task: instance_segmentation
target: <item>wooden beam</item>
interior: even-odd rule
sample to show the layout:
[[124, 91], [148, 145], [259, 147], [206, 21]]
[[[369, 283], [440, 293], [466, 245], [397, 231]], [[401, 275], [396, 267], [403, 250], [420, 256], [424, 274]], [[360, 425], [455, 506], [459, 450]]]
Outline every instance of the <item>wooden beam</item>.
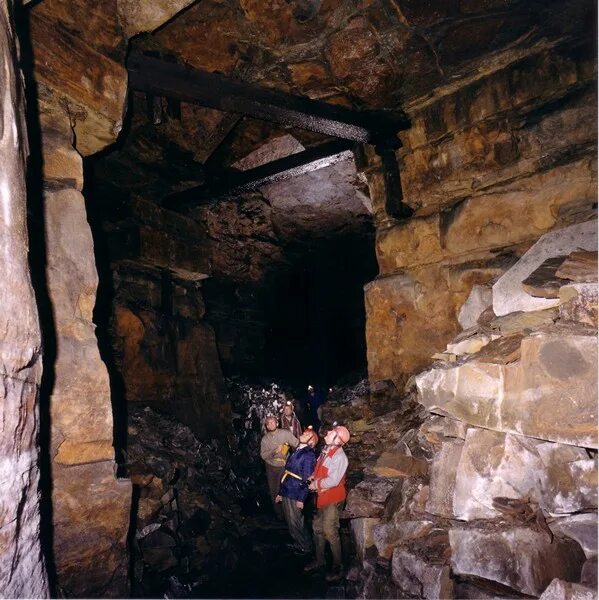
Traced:
[[300, 96], [293, 95], [230, 79], [221, 75], [133, 52], [127, 59], [130, 87], [150, 94], [187, 101], [223, 111], [241, 114], [287, 126], [293, 126], [348, 140], [374, 144], [396, 138], [397, 132], [409, 128], [409, 118], [401, 111], [392, 113], [381, 111], [356, 111]]
[[346, 140], [334, 140], [276, 160], [246, 171], [227, 171], [221, 174], [209, 184], [192, 188], [166, 197], [162, 203], [164, 207], [177, 210], [204, 203], [217, 198], [255, 190], [259, 187], [323, 168], [353, 157], [352, 147], [353, 143]]

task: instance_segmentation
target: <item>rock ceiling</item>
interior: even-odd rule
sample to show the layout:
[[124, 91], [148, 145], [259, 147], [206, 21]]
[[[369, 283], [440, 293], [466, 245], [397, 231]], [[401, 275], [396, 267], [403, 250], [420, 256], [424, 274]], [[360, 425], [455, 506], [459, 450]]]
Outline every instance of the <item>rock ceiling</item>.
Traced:
[[[143, 33], [132, 38], [131, 49], [155, 53], [166, 58], [257, 85], [359, 109], [409, 110], [450, 89], [456, 80], [475, 79], [529, 52], [531, 47], [546, 46], [585, 29], [585, 2], [560, 3], [522, 0], [203, 0], [196, 2], [178, 2], [182, 11], [153, 33]], [[274, 139], [291, 133], [305, 148], [326, 139], [321, 135], [282, 127], [181, 102], [178, 117], [173, 119], [164, 100], [149, 117], [144, 95], [133, 92], [129, 110], [130, 123], [116, 150], [99, 164], [99, 174], [135, 193], [158, 200], [166, 194], [203, 183], [206, 160], [224, 167], [232, 164]], [[144, 30], [142, 3], [132, 1], [119, 3], [121, 26], [129, 35]], [[309, 196], [319, 190], [318, 176], [306, 177], [307, 192], [297, 192]], [[102, 38], [102, 44], [117, 48], [115, 40]], [[332, 204], [341, 204], [343, 191]], [[339, 172], [336, 179], [348, 178]]]

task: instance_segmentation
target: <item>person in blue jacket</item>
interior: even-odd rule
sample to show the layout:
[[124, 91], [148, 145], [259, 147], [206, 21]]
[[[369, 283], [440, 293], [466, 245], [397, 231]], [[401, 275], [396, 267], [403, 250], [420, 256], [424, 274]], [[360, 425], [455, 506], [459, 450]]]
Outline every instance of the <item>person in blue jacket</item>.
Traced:
[[310, 425], [302, 434], [299, 439], [299, 444], [293, 453], [288, 458], [285, 465], [285, 470], [281, 482], [279, 494], [276, 498], [276, 502], [282, 503], [283, 512], [290, 534], [294, 541], [299, 552], [303, 554], [308, 554], [312, 552], [312, 543], [311, 536], [305, 525], [303, 513], [304, 503], [308, 495], [308, 479], [312, 476], [316, 461], [316, 457], [314, 449], [318, 442], [318, 435]]

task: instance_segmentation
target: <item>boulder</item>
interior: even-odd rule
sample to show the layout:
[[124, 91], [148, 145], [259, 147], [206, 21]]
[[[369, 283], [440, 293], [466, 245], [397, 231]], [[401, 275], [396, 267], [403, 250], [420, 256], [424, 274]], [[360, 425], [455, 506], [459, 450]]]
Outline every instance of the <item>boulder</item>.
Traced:
[[591, 586], [596, 589], [598, 584], [598, 565], [597, 554], [587, 560], [584, 564], [582, 569], [580, 581], [583, 585]]
[[596, 511], [591, 513], [576, 514], [555, 519], [549, 524], [552, 531], [555, 535], [574, 539], [582, 548], [588, 558], [596, 557], [598, 549], [598, 520]]
[[495, 526], [490, 526], [486, 529], [478, 528], [454, 528], [449, 531], [452, 570], [457, 575], [477, 577], [497, 582], [525, 594], [539, 596], [555, 577], [570, 580], [578, 580], [585, 558], [580, 546], [575, 541], [554, 539], [552, 543], [546, 534], [524, 527], [512, 527], [508, 529], [500, 529]]
[[594, 336], [577, 335], [565, 332], [539, 333], [522, 339], [520, 361], [506, 365], [485, 363], [473, 360], [451, 368], [435, 368], [418, 375], [416, 379], [420, 402], [430, 411], [456, 418], [475, 426], [584, 447], [597, 447], [597, 342]]
[[350, 521], [352, 537], [357, 556], [363, 561], [366, 556], [368, 549], [374, 546], [373, 528], [381, 521], [377, 518], [357, 518]]
[[574, 583], [555, 578], [545, 590], [540, 597], [539, 600], [597, 600], [597, 591], [576, 583]]
[[426, 475], [428, 468], [427, 462], [423, 460], [415, 458], [406, 454], [400, 450], [396, 449], [384, 452], [377, 460], [372, 470], [376, 475], [389, 478], [406, 477], [416, 477]]
[[581, 248], [588, 251], [597, 250], [597, 225], [594, 220], [546, 233], [524, 254], [522, 258], [493, 285], [493, 309], [496, 315], [500, 316], [517, 311], [533, 311], [559, 305], [559, 301], [554, 299], [536, 298], [530, 296], [521, 286], [522, 282], [548, 258], [564, 255]]
[[448, 439], [444, 441], [440, 450], [434, 458], [431, 466], [430, 479], [430, 491], [428, 500], [426, 504], [426, 511], [432, 514], [447, 517], [452, 517], [454, 513], [453, 504], [454, 489], [456, 484], [456, 474], [458, 466], [460, 463], [464, 442], [460, 439]]
[[392, 564], [392, 578], [395, 584], [412, 597], [424, 598], [432, 600], [454, 598], [453, 583], [450, 574], [450, 567], [444, 564], [436, 564], [420, 556], [410, 549], [397, 547], [393, 553]]
[[374, 543], [380, 556], [387, 559], [392, 557], [393, 551], [396, 546], [428, 535], [433, 530], [433, 523], [430, 521], [409, 521], [397, 520], [397, 522], [387, 522], [376, 525], [373, 530]]
[[348, 518], [365, 517], [378, 517], [382, 516], [384, 509], [384, 504], [392, 490], [394, 486], [394, 482], [387, 479], [377, 478], [369, 478], [362, 481], [349, 491], [343, 516]]
[[560, 321], [565, 322], [582, 323], [597, 328], [598, 324], [598, 287], [596, 283], [574, 283], [560, 288], [559, 295], [560, 305], [558, 311]]
[[[455, 476], [455, 489], [453, 495], [453, 515], [462, 520], [490, 519], [507, 514], [494, 504], [494, 498], [522, 499], [539, 505], [545, 513], [558, 514], [571, 513], [595, 507], [597, 503], [597, 489], [595, 465], [584, 449], [570, 446], [476, 428], [469, 428]], [[530, 506], [530, 516], [534, 517], [536, 506]]]
[[484, 311], [492, 305], [492, 287], [475, 284], [473, 287], [466, 301], [459, 310], [458, 317], [458, 321], [464, 330], [476, 326], [479, 318]]

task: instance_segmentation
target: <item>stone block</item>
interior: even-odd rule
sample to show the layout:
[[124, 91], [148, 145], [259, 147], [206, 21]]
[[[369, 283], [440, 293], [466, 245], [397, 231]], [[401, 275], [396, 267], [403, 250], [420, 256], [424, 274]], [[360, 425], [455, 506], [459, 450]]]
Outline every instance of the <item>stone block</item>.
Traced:
[[382, 516], [384, 509], [384, 504], [393, 488], [395, 482], [380, 478], [368, 478], [359, 483], [352, 489], [348, 493], [344, 514], [349, 518], [364, 517], [378, 517]]
[[584, 561], [584, 554], [577, 543], [571, 540], [560, 540], [556, 538], [552, 543], [546, 533], [523, 527], [513, 527], [502, 530], [493, 526], [488, 529], [456, 528], [449, 530], [449, 537], [451, 548], [451, 568], [456, 575], [477, 577], [500, 583], [522, 593], [538, 597], [555, 577], [570, 580], [578, 580]]
[[356, 553], [360, 560], [364, 560], [368, 549], [374, 546], [373, 528], [381, 521], [377, 518], [358, 518], [351, 520], [350, 524], [353, 542]]
[[584, 447], [597, 447], [597, 344], [595, 336], [588, 336], [546, 333], [524, 338], [521, 345], [521, 361], [506, 365], [480, 363], [474, 360], [452, 368], [440, 368], [429, 370], [416, 377], [420, 402], [431, 411], [454, 417], [475, 426]]
[[533, 311], [559, 305], [559, 300], [532, 297], [522, 289], [521, 283], [548, 258], [564, 255], [581, 248], [587, 250], [597, 250], [597, 224], [594, 220], [550, 232], [544, 235], [524, 254], [522, 258], [493, 285], [493, 311], [499, 316], [518, 311]]
[[429, 496], [426, 507], [427, 512], [437, 515], [447, 517], [452, 517], [454, 513], [453, 504], [453, 499], [456, 482], [456, 472], [459, 465], [464, 444], [463, 440], [459, 439], [449, 439], [444, 441], [440, 450], [435, 456], [432, 463], [430, 471], [430, 487]]
[[598, 583], [598, 563], [597, 554], [591, 558], [587, 559], [583, 566], [581, 574], [580, 583], [587, 586], [597, 589]]
[[596, 252], [582, 251], [578, 251], [570, 254], [555, 273], [558, 277], [579, 283], [597, 282], [598, 278], [598, 256]]
[[597, 590], [585, 586], [556, 578], [549, 584], [538, 600], [597, 600]]
[[454, 598], [453, 584], [450, 574], [450, 566], [432, 563], [407, 548], [398, 547], [393, 551], [392, 566], [392, 577], [395, 584], [412, 597], [424, 598], [433, 600]]
[[156, 29], [169, 20], [175, 15], [193, 2], [193, 0], [156, 0], [152, 2], [146, 2], [142, 0], [118, 0], [117, 5], [119, 20], [123, 28], [125, 35], [130, 38], [141, 32], [150, 32]]
[[576, 514], [555, 519], [551, 521], [549, 525], [554, 535], [574, 539], [582, 548], [588, 559], [597, 556], [598, 548], [598, 520], [596, 511], [591, 513]]
[[492, 288], [488, 286], [474, 285], [466, 301], [459, 310], [458, 316], [458, 320], [463, 329], [467, 329], [476, 326], [478, 319], [484, 311], [492, 305]]
[[596, 283], [576, 283], [561, 287], [559, 291], [559, 299], [560, 303], [558, 313], [560, 321], [565, 322], [581, 323], [592, 327], [597, 328], [598, 324], [598, 287]]
[[[585, 475], [594, 471], [593, 461], [589, 461], [585, 449], [476, 428], [469, 428], [457, 468], [453, 504], [453, 515], [462, 520], [491, 519], [501, 516], [502, 512], [494, 506], [493, 498], [514, 498], [537, 503], [545, 513], [556, 515], [575, 512], [596, 506], [597, 500], [597, 483]], [[534, 516], [535, 508], [531, 508], [530, 517]]]
[[402, 477], [419, 477], [425, 475], [428, 470], [428, 466], [425, 460], [415, 458], [406, 454], [400, 450], [390, 450], [383, 453], [377, 460], [372, 470], [377, 475], [381, 477], [393, 478]]
[[466, 354], [474, 354], [478, 352], [488, 344], [499, 337], [497, 334], [477, 333], [459, 341], [447, 345], [446, 352], [457, 355]]

